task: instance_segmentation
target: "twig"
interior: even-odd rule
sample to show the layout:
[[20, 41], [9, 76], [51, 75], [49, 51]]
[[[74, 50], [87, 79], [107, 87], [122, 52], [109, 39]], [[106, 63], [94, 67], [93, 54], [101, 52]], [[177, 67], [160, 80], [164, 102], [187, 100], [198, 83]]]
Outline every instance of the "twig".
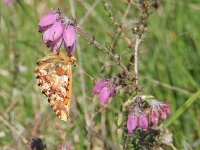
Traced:
[[[117, 42], [119, 37], [121, 36], [119, 35], [126, 35], [123, 33], [124, 23], [124, 22], [130, 10], [131, 6], [131, 4], [128, 4], [128, 5], [123, 17], [122, 18], [121, 24], [118, 30], [120, 31], [117, 31], [114, 37], [114, 39], [111, 45], [111, 50], [113, 50]], [[127, 43], [127, 39], [126, 41], [127, 37], [122, 36], [125, 40]], [[129, 43], [128, 44], [129, 46]]]
[[12, 109], [13, 109], [20, 99], [20, 96], [23, 96], [29, 93], [26, 91], [30, 90], [30, 89], [32, 85], [35, 80], [33, 78], [32, 80], [28, 82], [21, 92], [20, 94], [16, 95], [15, 95], [14, 99], [9, 106], [9, 107], [6, 108], [4, 112], [5, 112], [6, 115], [9, 111], [10, 113]]
[[93, 136], [97, 137], [97, 138], [105, 143], [106, 143], [106, 145], [110, 148], [108, 149], [115, 150], [121, 150], [118, 145], [117, 145], [110, 140], [105, 138], [101, 136], [102, 135], [96, 132], [90, 127], [88, 127], [88, 132], [90, 132]]
[[0, 117], [0, 121], [4, 124], [11, 130], [17, 134], [22, 141], [23, 143], [27, 144], [28, 141], [27, 141], [25, 137], [24, 137], [19, 133], [18, 129], [17, 129], [10, 124], [1, 114]]
[[194, 93], [188, 91], [179, 87], [174, 86], [164, 83], [161, 82], [157, 80], [150, 78], [144, 77], [144, 79], [152, 82], [157, 85], [159, 85], [172, 90], [176, 91], [180, 93], [182, 93], [189, 96], [193, 95]]
[[[92, 11], [91, 16], [95, 17], [96, 20], [100, 23], [102, 23], [104, 21], [101, 16], [102, 15], [99, 15], [94, 9], [93, 12]], [[88, 12], [90, 10], [92, 6], [85, 1], [86, 0], [78, 0]]]
[[131, 79], [131, 77], [126, 67], [122, 64], [120, 60], [120, 56], [116, 55], [115, 55], [108, 49], [104, 46], [98, 42], [96, 41], [94, 37], [87, 33], [77, 25], [76, 28], [80, 35], [81, 35], [86, 39], [92, 43], [95, 47], [101, 50], [102, 50], [110, 56], [108, 57], [112, 57], [110, 58], [114, 60], [113, 61], [121, 67], [126, 74], [129, 79]]
[[104, 7], [111, 21], [112, 25], [113, 25], [117, 28], [113, 39], [111, 44], [110, 49], [111, 50], [113, 51], [116, 44], [120, 36], [122, 36], [122, 37], [124, 40], [128, 45], [129, 48], [131, 44], [130, 41], [131, 41], [129, 37], [127, 37], [123, 30], [124, 28], [124, 22], [129, 12], [131, 7], [131, 3], [129, 3], [127, 7], [123, 17], [122, 18], [120, 22], [118, 21], [117, 20], [114, 14], [111, 9], [111, 7], [108, 1], [109, 0], [104, 0]]
[[82, 72], [87, 76], [88, 76], [88, 79], [89, 77], [91, 81], [96, 82], [96, 79], [94, 78], [90, 75], [82, 68]]
[[90, 15], [91, 13], [92, 15], [93, 11], [100, 1], [101, 0], [96, 0], [91, 7], [83, 17], [79, 22], [79, 25], [82, 25], [87, 19]]
[[141, 41], [140, 37], [138, 36], [140, 35], [136, 35], [135, 45], [134, 50], [134, 69], [136, 81], [136, 86], [138, 86], [138, 80], [139, 76], [138, 69], [138, 59], [139, 61], [138, 55], [139, 45]]

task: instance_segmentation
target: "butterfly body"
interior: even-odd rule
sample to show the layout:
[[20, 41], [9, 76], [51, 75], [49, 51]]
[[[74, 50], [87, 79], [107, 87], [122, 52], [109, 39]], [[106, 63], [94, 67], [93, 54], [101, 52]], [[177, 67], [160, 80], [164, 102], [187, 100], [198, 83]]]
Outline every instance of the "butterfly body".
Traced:
[[38, 84], [42, 89], [42, 93], [47, 97], [50, 104], [53, 109], [58, 117], [62, 120], [67, 121], [68, 117], [69, 117], [70, 103], [71, 99], [72, 81], [72, 75], [71, 66], [76, 60], [74, 57], [66, 55], [60, 52], [59, 52], [47, 56], [38, 60], [37, 63], [38, 67], [36, 68], [34, 74], [35, 72], [36, 79], [38, 80]]

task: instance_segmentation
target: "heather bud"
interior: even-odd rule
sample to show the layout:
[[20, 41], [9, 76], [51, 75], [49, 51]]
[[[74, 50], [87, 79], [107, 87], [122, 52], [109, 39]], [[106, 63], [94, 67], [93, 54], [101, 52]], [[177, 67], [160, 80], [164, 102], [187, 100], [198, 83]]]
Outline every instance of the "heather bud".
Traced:
[[42, 32], [46, 30], [50, 25], [54, 24], [60, 15], [60, 13], [58, 12], [47, 12], [49, 13], [45, 14], [39, 22], [38, 32]]
[[102, 88], [106, 86], [107, 85], [107, 81], [102, 80], [102, 81], [97, 82], [93, 88], [93, 93], [95, 94], [99, 94], [101, 92]]
[[163, 103], [160, 104], [160, 109], [168, 115], [170, 114], [170, 108], [169, 104]]
[[170, 106], [168, 104], [164, 103], [162, 103], [154, 99], [152, 99], [147, 102], [149, 103], [151, 108], [150, 109], [148, 113], [149, 118], [149, 122], [155, 126], [157, 126], [157, 125], [160, 119], [161, 120], [166, 120], [168, 115], [170, 114]]
[[167, 112], [166, 114], [163, 110], [162, 112], [161, 110], [160, 115], [161, 120], [166, 120], [167, 118]]
[[52, 52], [55, 52], [53, 53], [57, 52], [57, 50], [61, 47], [62, 43], [62, 37], [61, 37], [56, 40], [52, 42], [47, 43], [47, 47], [50, 47]]
[[107, 88], [108, 87], [104, 87], [101, 91], [99, 95], [100, 105], [102, 105], [103, 106], [107, 100], [108, 100], [110, 96], [112, 91]]
[[63, 33], [64, 47], [68, 54], [71, 55], [74, 53], [75, 43], [76, 39], [76, 35], [75, 30], [73, 25], [67, 25], [67, 27], [65, 27]]
[[49, 27], [44, 33], [42, 39], [44, 43], [46, 43], [50, 42], [49, 38], [50, 40], [51, 29]]
[[159, 120], [159, 116], [157, 116], [155, 112], [151, 112], [149, 116], [149, 122], [153, 124], [153, 126], [157, 126]]
[[138, 124], [138, 117], [133, 115], [134, 114], [128, 114], [127, 125], [128, 134], [129, 133], [133, 133], [133, 132], [136, 128]]
[[61, 36], [63, 32], [63, 27], [61, 22], [60, 21], [56, 21], [50, 28], [49, 40], [48, 38], [49, 41], [54, 41], [61, 37]]
[[51, 49], [52, 52], [57, 52], [60, 47], [61, 47], [63, 41], [64, 43], [64, 47], [68, 54], [68, 55], [72, 55], [74, 53], [76, 37], [76, 34], [74, 26], [70, 23], [69, 19], [60, 12], [50, 12], [45, 15], [42, 18], [39, 23], [38, 31], [40, 32], [44, 32], [42, 39], [46, 46]]
[[129, 110], [127, 122], [127, 127], [128, 133], [133, 133], [133, 132], [136, 128], [137, 127], [138, 127], [144, 131], [147, 131], [148, 127], [148, 120], [146, 114], [137, 106], [132, 107], [130, 110]]
[[147, 131], [148, 127], [148, 121], [146, 115], [143, 113], [139, 115], [139, 119], [138, 123], [140, 127], [143, 131]]
[[102, 81], [97, 82], [93, 89], [93, 93], [97, 95], [99, 95], [99, 99], [100, 103], [101, 106], [105, 105], [105, 104], [109, 98], [115, 95], [115, 88], [116, 88], [114, 83], [111, 81], [106, 81], [102, 80]]

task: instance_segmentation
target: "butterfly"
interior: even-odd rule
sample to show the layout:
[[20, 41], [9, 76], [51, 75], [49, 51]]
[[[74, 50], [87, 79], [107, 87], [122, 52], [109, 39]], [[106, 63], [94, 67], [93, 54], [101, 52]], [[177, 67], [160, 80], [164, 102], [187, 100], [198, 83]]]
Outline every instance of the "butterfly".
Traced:
[[40, 86], [42, 90], [42, 92], [48, 99], [48, 101], [56, 114], [61, 120], [66, 121], [68, 121], [67, 120], [69, 116], [70, 105], [72, 88], [72, 73], [71, 66], [77, 61], [75, 57], [67, 55], [61, 52], [57, 52], [46, 56], [38, 60], [36, 63], [38, 65], [34, 72], [35, 75], [38, 82], [38, 86]]

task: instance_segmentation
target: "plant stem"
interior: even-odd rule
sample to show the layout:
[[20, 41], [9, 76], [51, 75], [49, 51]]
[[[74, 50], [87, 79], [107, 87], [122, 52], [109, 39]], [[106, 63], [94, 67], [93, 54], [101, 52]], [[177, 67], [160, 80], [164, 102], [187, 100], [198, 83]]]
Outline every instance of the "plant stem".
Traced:
[[139, 77], [138, 68], [138, 62], [139, 58], [138, 55], [139, 45], [141, 41], [140, 37], [138, 36], [140, 35], [136, 35], [135, 45], [134, 50], [134, 69], [136, 81], [136, 87], [138, 87], [138, 81]]
[[80, 35], [81, 35], [97, 48], [104, 51], [104, 52], [108, 54], [111, 59], [113, 59], [113, 61], [121, 67], [126, 74], [129, 80], [131, 80], [131, 77], [128, 70], [127, 70], [126, 66], [124, 66], [120, 60], [120, 56], [114, 54], [108, 49], [103, 45], [99, 43], [99, 42], [95, 40], [94, 36], [92, 36], [86, 32], [77, 25], [76, 24], [76, 28]]

